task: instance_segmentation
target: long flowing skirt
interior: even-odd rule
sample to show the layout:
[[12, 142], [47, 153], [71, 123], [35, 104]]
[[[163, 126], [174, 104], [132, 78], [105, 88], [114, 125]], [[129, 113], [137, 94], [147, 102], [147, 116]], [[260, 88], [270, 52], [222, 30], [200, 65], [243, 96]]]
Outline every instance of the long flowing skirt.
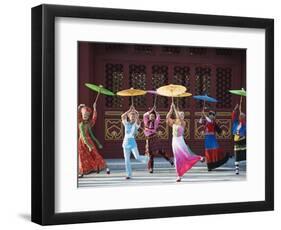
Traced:
[[93, 147], [91, 151], [90, 152], [88, 148], [82, 140], [80, 137], [78, 143], [79, 161], [79, 174], [87, 174], [94, 171], [98, 172], [106, 168], [106, 163], [102, 156], [99, 154], [95, 146], [93, 144]]
[[174, 156], [174, 160], [177, 174], [179, 175], [177, 176], [183, 176], [188, 170], [192, 168], [193, 165], [200, 161], [201, 157], [199, 156], [193, 155], [192, 151], [190, 149], [186, 144], [184, 139], [183, 136], [178, 136], [180, 137], [173, 136], [172, 141], [172, 147]]
[[205, 154], [207, 166], [209, 170], [211, 170], [219, 167], [228, 161], [229, 157], [229, 154], [223, 152], [221, 148], [219, 146], [216, 138], [215, 135], [205, 135]]

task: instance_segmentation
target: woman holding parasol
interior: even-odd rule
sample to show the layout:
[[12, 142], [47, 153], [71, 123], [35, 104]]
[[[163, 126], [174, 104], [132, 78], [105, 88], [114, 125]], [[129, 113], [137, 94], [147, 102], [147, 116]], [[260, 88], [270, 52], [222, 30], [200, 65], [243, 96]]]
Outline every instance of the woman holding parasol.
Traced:
[[[174, 160], [177, 176], [176, 182], [180, 182], [183, 175], [190, 169], [199, 161], [204, 161], [204, 157], [198, 156], [193, 154], [193, 153], [190, 149], [185, 142], [184, 137], [184, 132], [186, 125], [184, 118], [184, 112], [180, 112], [176, 107], [173, 101], [173, 98], [181, 94], [185, 93], [186, 89], [184, 86], [178, 85], [174, 85], [170, 84], [172, 85], [163, 86], [157, 89], [158, 94], [165, 96], [172, 97], [172, 103], [169, 111], [166, 117], [166, 121], [169, 126], [172, 127], [172, 132], [173, 136], [172, 141], [172, 148], [174, 156]], [[175, 117], [173, 120], [172, 115], [174, 111]]]
[[106, 162], [100, 154], [96, 146], [96, 144], [100, 150], [102, 147], [102, 145], [94, 135], [92, 129], [96, 122], [97, 116], [97, 112], [96, 107], [98, 98], [101, 93], [113, 96], [114, 94], [110, 91], [106, 89], [101, 86], [97, 86], [93, 84], [88, 84], [87, 82], [86, 86], [92, 90], [98, 92], [95, 101], [93, 105], [93, 110], [89, 107], [85, 106], [85, 104], [80, 104], [78, 107], [78, 126], [79, 132], [78, 145], [79, 167], [79, 176], [81, 177], [85, 174], [87, 174], [94, 171], [98, 173], [102, 170], [106, 168], [107, 174], [110, 174], [110, 169], [106, 166]]
[[[173, 161], [163, 149], [161, 146], [160, 140], [157, 134], [157, 129], [159, 125], [160, 119], [160, 115], [156, 110], [156, 101], [154, 101], [154, 105], [151, 110], [150, 110], [143, 115], [144, 128], [144, 133], [146, 141], [145, 152], [145, 153], [149, 158], [148, 165], [148, 169], [150, 173], [153, 173], [154, 163], [154, 158], [156, 155], [160, 155], [169, 162], [172, 166], [174, 165]], [[155, 98], [157, 97], [157, 92], [155, 91], [146, 91], [148, 92], [156, 95]]]
[[[125, 163], [126, 174], [126, 179], [131, 179], [132, 175], [132, 171], [130, 159], [131, 154], [132, 152], [136, 160], [145, 163], [149, 162], [148, 161], [148, 157], [146, 156], [140, 156], [137, 144], [135, 138], [136, 137], [141, 124], [139, 118], [139, 114], [134, 107], [132, 99], [132, 104], [129, 110], [122, 114], [121, 116], [122, 124], [124, 125], [125, 133], [122, 145], [124, 155]], [[131, 97], [144, 95], [146, 93], [145, 91], [131, 88], [131, 89], [124, 90], [117, 92], [117, 95]]]
[[[243, 88], [240, 90], [230, 90], [230, 93], [241, 96], [240, 97], [240, 103], [239, 105], [237, 104], [234, 109], [232, 113], [232, 132], [234, 139], [234, 145], [235, 165], [235, 174], [238, 175], [239, 173], [239, 169], [240, 161], [245, 161], [246, 159], [246, 114], [242, 112], [242, 102], [243, 96], [246, 96], [246, 92]], [[239, 108], [239, 112], [238, 114], [238, 110]]]
[[195, 99], [202, 100], [204, 101], [202, 113], [202, 115], [199, 121], [199, 123], [204, 125], [204, 129], [205, 149], [205, 154], [208, 171], [210, 171], [214, 169], [219, 167], [228, 161], [229, 158], [229, 154], [223, 152], [221, 148], [220, 148], [216, 137], [216, 133], [220, 133], [221, 129], [220, 128], [216, 122], [215, 117], [216, 119], [216, 115], [215, 111], [209, 111], [208, 115], [206, 115], [205, 110], [205, 105], [206, 101], [214, 103], [218, 101], [214, 98], [210, 97], [207, 95], [197, 95], [199, 96], [194, 96]]
[[[176, 108], [174, 103], [172, 103], [169, 111], [166, 117], [166, 121], [169, 126], [172, 127], [172, 133], [173, 137], [172, 140], [172, 148], [174, 156], [175, 166], [177, 174], [177, 177], [176, 182], [180, 182], [183, 175], [189, 170], [199, 161], [204, 162], [204, 157], [196, 155], [190, 149], [185, 142], [184, 137], [184, 130], [186, 126], [186, 122], [184, 120], [184, 112], [178, 111]], [[175, 115], [175, 119], [170, 118], [171, 117], [174, 111]]]

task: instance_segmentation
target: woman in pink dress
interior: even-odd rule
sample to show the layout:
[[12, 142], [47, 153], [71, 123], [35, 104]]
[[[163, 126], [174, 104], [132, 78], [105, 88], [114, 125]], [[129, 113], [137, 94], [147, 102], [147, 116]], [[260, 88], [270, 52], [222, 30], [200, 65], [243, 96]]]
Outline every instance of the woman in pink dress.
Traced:
[[[184, 112], [181, 112], [176, 109], [174, 104], [172, 103], [169, 111], [166, 118], [166, 121], [169, 126], [172, 127], [172, 132], [173, 136], [172, 141], [172, 148], [174, 156], [174, 160], [177, 176], [176, 182], [180, 182], [183, 175], [190, 169], [199, 161], [204, 162], [205, 158], [201, 156], [195, 155], [187, 145], [185, 142], [184, 137], [184, 131], [186, 124], [184, 120]], [[170, 118], [172, 117], [173, 111], [175, 112], [175, 119]]]

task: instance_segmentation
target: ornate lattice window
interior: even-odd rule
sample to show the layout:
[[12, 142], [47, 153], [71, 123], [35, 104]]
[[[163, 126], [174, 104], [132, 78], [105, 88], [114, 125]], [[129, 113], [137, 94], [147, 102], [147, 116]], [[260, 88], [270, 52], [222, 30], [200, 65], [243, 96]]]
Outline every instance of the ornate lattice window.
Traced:
[[134, 45], [134, 51], [139, 54], [152, 54], [153, 48], [153, 46], [151, 45]]
[[[195, 70], [195, 95], [197, 95], [210, 94], [211, 86], [211, 67], [196, 67]], [[196, 101], [196, 108], [201, 108], [203, 107], [203, 103], [200, 101]]]
[[[123, 66], [122, 64], [117, 64], [107, 63], [105, 66], [105, 87], [111, 90], [115, 93], [120, 90], [122, 89], [123, 79], [124, 79]], [[106, 96], [105, 99], [105, 103], [107, 107], [112, 108], [122, 108], [123, 97], [116, 97]]]
[[105, 50], [108, 52], [117, 52], [115, 53], [121, 52], [125, 52], [127, 50], [127, 46], [122, 44], [106, 44], [105, 46]]
[[[136, 89], [141, 89], [145, 90], [146, 88], [146, 67], [145, 65], [137, 64], [130, 64], [129, 67], [129, 83], [130, 87], [132, 87]], [[138, 96], [133, 98], [134, 101], [134, 105], [138, 107], [145, 107], [146, 105], [145, 97], [143, 96]]]
[[228, 90], [231, 89], [232, 75], [232, 69], [229, 67], [219, 67], [217, 68], [216, 69], [216, 96], [219, 101], [216, 105], [218, 109], [219, 108], [231, 108], [232, 104], [231, 98], [231, 94], [229, 94]]
[[223, 48], [220, 48], [216, 49], [216, 55], [219, 55], [228, 56], [232, 55], [232, 49]]
[[172, 55], [176, 55], [180, 54], [181, 48], [176, 46], [162, 46], [162, 52], [165, 54]]
[[[175, 66], [173, 70], [173, 83], [185, 86], [187, 88], [187, 92], [190, 92], [190, 68], [187, 66]], [[180, 108], [186, 108], [190, 106], [190, 99], [188, 98], [178, 98], [177, 97], [176, 102]]]
[[207, 51], [207, 48], [201, 48], [193, 47], [191, 48], [187, 48], [187, 53], [188, 51], [189, 55], [206, 55]]
[[[153, 65], [152, 68], [152, 88], [155, 90], [160, 87], [168, 84], [168, 66], [164, 65]], [[157, 97], [157, 107], [166, 108], [168, 107], [168, 98], [164, 97]], [[154, 98], [153, 99], [154, 101]]]

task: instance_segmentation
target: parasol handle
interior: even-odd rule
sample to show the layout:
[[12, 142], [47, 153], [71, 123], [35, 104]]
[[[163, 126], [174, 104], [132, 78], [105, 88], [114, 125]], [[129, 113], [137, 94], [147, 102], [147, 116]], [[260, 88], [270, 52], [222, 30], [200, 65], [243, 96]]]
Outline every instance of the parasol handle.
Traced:
[[205, 107], [206, 101], [204, 99], [203, 106], [203, 113], [205, 111]]
[[179, 98], [176, 99], [177, 106], [177, 110], [179, 110]]
[[94, 104], [97, 103], [98, 98], [100, 94], [100, 91], [99, 91], [95, 99]]
[[155, 94], [154, 103], [154, 108], [156, 108], [157, 95], [158, 94]]
[[244, 97], [240, 96], [240, 100], [239, 111], [241, 114], [242, 102], [243, 98]]
[[131, 98], [131, 106], [134, 107], [134, 103], [132, 95]]

